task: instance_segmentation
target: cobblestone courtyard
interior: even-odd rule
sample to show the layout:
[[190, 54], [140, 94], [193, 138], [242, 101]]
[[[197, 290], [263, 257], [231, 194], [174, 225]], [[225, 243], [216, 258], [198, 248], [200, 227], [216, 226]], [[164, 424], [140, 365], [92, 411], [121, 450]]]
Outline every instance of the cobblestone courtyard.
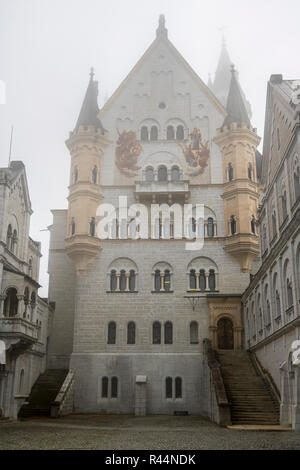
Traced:
[[300, 433], [295, 433], [291, 431], [275, 432], [241, 430], [221, 428], [207, 420], [199, 417], [178, 417], [154, 416], [143, 418], [138, 418], [131, 416], [98, 416], [75, 415], [57, 420], [42, 418], [23, 421], [0, 421], [0, 450], [30, 449], [49, 450], [89, 449], [94, 450], [233, 450], [270, 450], [300, 450]]

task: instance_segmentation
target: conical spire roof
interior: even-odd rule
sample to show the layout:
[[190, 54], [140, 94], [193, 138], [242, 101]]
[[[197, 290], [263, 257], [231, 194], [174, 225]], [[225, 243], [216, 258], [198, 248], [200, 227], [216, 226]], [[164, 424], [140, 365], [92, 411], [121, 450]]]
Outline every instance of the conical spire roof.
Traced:
[[233, 123], [241, 124], [244, 123], [248, 126], [251, 126], [250, 120], [246, 108], [239, 84], [236, 76], [236, 72], [233, 65], [231, 68], [231, 80], [226, 109], [227, 109], [228, 114], [224, 122], [223, 126], [227, 126]]
[[104, 129], [101, 122], [98, 118], [99, 109], [97, 100], [98, 96], [98, 82], [94, 80], [94, 72], [91, 68], [90, 79], [87, 90], [85, 96], [78, 119], [76, 124], [75, 129], [77, 129], [81, 126], [93, 126], [97, 129], [101, 128], [104, 133]]
[[225, 107], [227, 99], [231, 80], [230, 67], [232, 63], [228, 52], [224, 38], [223, 37], [222, 47], [220, 56], [213, 84], [213, 90], [215, 94]]

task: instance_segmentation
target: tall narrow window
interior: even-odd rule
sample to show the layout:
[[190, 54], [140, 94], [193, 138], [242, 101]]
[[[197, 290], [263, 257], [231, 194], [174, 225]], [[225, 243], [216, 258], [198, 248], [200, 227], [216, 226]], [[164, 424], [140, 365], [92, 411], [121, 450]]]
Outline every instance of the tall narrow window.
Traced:
[[75, 233], [75, 222], [74, 218], [72, 218], [71, 225], [71, 235], [74, 235]]
[[195, 290], [196, 288], [196, 272], [195, 270], [191, 270], [190, 273], [189, 277], [190, 283], [190, 290]]
[[155, 345], [161, 344], [161, 324], [158, 322], [154, 322], [153, 325], [153, 344], [157, 344]]
[[170, 272], [169, 270], [165, 270], [164, 283], [164, 290], [167, 292], [171, 290], [171, 277]]
[[287, 281], [287, 294], [288, 308], [292, 307], [294, 303], [293, 296], [293, 292], [292, 283], [288, 278]]
[[178, 376], [175, 380], [175, 398], [177, 399], [181, 399], [182, 397], [182, 379], [179, 377]]
[[200, 289], [201, 291], [205, 291], [206, 289], [206, 277], [205, 272], [206, 271], [202, 270], [200, 272], [199, 283], [200, 281]]
[[233, 181], [234, 177], [234, 172], [233, 167], [231, 163], [229, 163], [228, 168], [228, 178], [229, 182]]
[[295, 201], [297, 201], [299, 197], [300, 199], [300, 170], [299, 165], [294, 172], [294, 183]]
[[28, 307], [30, 300], [29, 290], [27, 286], [24, 291], [24, 302], [25, 308], [23, 314], [23, 318], [26, 318], [26, 315]]
[[182, 125], [178, 125], [180, 126], [177, 126], [176, 133], [176, 140], [184, 140], [184, 127]]
[[95, 235], [95, 228], [96, 224], [95, 219], [96, 218], [92, 217], [90, 223], [90, 234], [93, 238]]
[[136, 344], [135, 343], [136, 330], [136, 326], [134, 322], [129, 322], [127, 328], [127, 344], [132, 345]]
[[18, 309], [18, 305], [17, 290], [14, 288], [9, 288], [6, 293], [6, 297], [4, 303], [4, 316], [8, 317], [12, 317], [16, 315], [17, 315]]
[[171, 172], [171, 177], [172, 181], [179, 181], [180, 179], [180, 171], [178, 167], [177, 166], [173, 166], [175, 167], [172, 167]]
[[235, 216], [231, 216], [230, 221], [230, 225], [231, 235], [235, 235], [236, 233], [236, 221]]
[[102, 377], [102, 382], [101, 393], [101, 397], [104, 398], [108, 398], [108, 377]]
[[273, 236], [273, 240], [277, 235], [277, 230], [276, 215], [275, 210], [272, 215], [272, 226]]
[[210, 270], [209, 273], [209, 287], [210, 291], [215, 291], [216, 289], [216, 277], [215, 272], [214, 270]]
[[282, 209], [282, 213], [283, 221], [285, 220], [288, 214], [287, 211], [287, 197], [286, 192], [285, 190], [282, 196], [281, 195]]
[[165, 332], [165, 344], [169, 345], [172, 344], [173, 344], [173, 326], [171, 322], [166, 322], [165, 325], [164, 334]]
[[130, 292], [134, 292], [136, 288], [136, 274], [134, 270], [132, 270], [130, 271], [129, 284], [129, 288]]
[[116, 344], [116, 323], [114, 322], [110, 322], [108, 326], [108, 344], [112, 344], [110, 345]]
[[117, 398], [118, 396], [118, 378], [116, 377], [112, 377], [111, 382], [111, 398]]
[[78, 168], [76, 167], [74, 167], [73, 174], [73, 183], [76, 184], [78, 180]]
[[254, 234], [255, 236], [256, 232], [256, 223], [255, 218], [256, 217], [252, 216], [251, 221], [251, 230], [252, 234]]
[[158, 139], [158, 130], [157, 126], [153, 126], [151, 127], [150, 136], [150, 140], [153, 141], [157, 141]]
[[160, 270], [156, 270], [155, 272], [154, 279], [155, 286], [154, 287], [156, 292], [159, 292], [161, 289], [161, 281]]
[[141, 140], [144, 141], [148, 141], [149, 137], [148, 136], [148, 130], [146, 126], [143, 126], [141, 129]]
[[98, 170], [96, 166], [95, 165], [92, 171], [92, 182], [95, 184], [97, 184], [98, 174]]
[[146, 182], [150, 182], [154, 181], [154, 171], [152, 167], [148, 167], [147, 169], [146, 167], [145, 176]]
[[214, 222], [213, 218], [208, 218], [207, 225], [207, 233], [208, 237], [212, 238], [213, 236], [214, 238]]
[[253, 179], [253, 172], [252, 165], [253, 164], [249, 163], [248, 168], [248, 179], [251, 180]]
[[198, 330], [198, 323], [195, 321], [194, 321], [190, 323], [190, 344], [192, 344], [194, 345], [199, 343]]
[[163, 182], [163, 181], [167, 181], [168, 179], [168, 175], [167, 168], [165, 166], [161, 166], [158, 171], [158, 181]]
[[126, 290], [126, 274], [125, 270], [121, 270], [120, 275], [120, 291], [123, 292]]
[[112, 292], [116, 291], [117, 287], [117, 280], [116, 271], [114, 270], [112, 270], [110, 274], [110, 289]]
[[276, 310], [277, 316], [280, 316], [281, 314], [281, 302], [279, 293], [276, 289]]
[[173, 394], [172, 385], [172, 379], [171, 377], [167, 377], [166, 380], [166, 398], [168, 399], [172, 399]]
[[175, 134], [173, 126], [168, 126], [167, 129], [167, 140], [174, 140], [175, 138]]

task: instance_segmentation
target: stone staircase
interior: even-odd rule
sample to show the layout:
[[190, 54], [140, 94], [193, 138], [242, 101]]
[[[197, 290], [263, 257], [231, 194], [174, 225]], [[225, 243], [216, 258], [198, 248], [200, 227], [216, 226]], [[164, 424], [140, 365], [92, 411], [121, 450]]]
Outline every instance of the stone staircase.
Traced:
[[68, 370], [55, 370], [49, 369], [45, 371], [45, 373], [41, 374], [33, 386], [29, 397], [28, 404], [21, 406], [18, 417], [22, 418], [36, 416], [50, 416], [50, 410], [51, 404], [55, 399], [60, 390], [63, 383], [68, 373]]
[[218, 350], [218, 360], [221, 366], [221, 371], [227, 396], [230, 403], [231, 419], [233, 425], [241, 424], [248, 425], [275, 425], [279, 424], [280, 417], [279, 404], [271, 392], [271, 389], [259, 374], [252, 362], [249, 355], [246, 351], [230, 351]]

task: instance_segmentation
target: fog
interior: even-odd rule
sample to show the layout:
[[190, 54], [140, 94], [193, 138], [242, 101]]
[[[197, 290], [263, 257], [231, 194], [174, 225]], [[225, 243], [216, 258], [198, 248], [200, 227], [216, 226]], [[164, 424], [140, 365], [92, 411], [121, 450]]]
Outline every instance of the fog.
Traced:
[[225, 35], [229, 54], [239, 73], [239, 79], [247, 98], [252, 104], [252, 124], [258, 128], [259, 135], [263, 136], [267, 81], [271, 74], [281, 73], [285, 79], [300, 79], [299, 51], [300, 37], [299, 19], [300, 15], [300, 0], [254, 0], [250, 1], [240, 0], [185, 0], [126, 0], [0, 0], [0, 79], [6, 83], [6, 104], [0, 104], [0, 167], [7, 166], [11, 124], [15, 125], [11, 159], [25, 162], [31, 200], [34, 213], [31, 218], [31, 237], [42, 242], [42, 254], [40, 282], [43, 286], [39, 295], [47, 297], [47, 264], [49, 231], [44, 231], [52, 222], [50, 209], [66, 208], [70, 157], [64, 142], [75, 125], [89, 78], [90, 66], [94, 67], [100, 90], [99, 106], [111, 95], [155, 38], [159, 14], [165, 14], [170, 40], [198, 74], [206, 83], [210, 72], [214, 75], [221, 48], [222, 34]]

